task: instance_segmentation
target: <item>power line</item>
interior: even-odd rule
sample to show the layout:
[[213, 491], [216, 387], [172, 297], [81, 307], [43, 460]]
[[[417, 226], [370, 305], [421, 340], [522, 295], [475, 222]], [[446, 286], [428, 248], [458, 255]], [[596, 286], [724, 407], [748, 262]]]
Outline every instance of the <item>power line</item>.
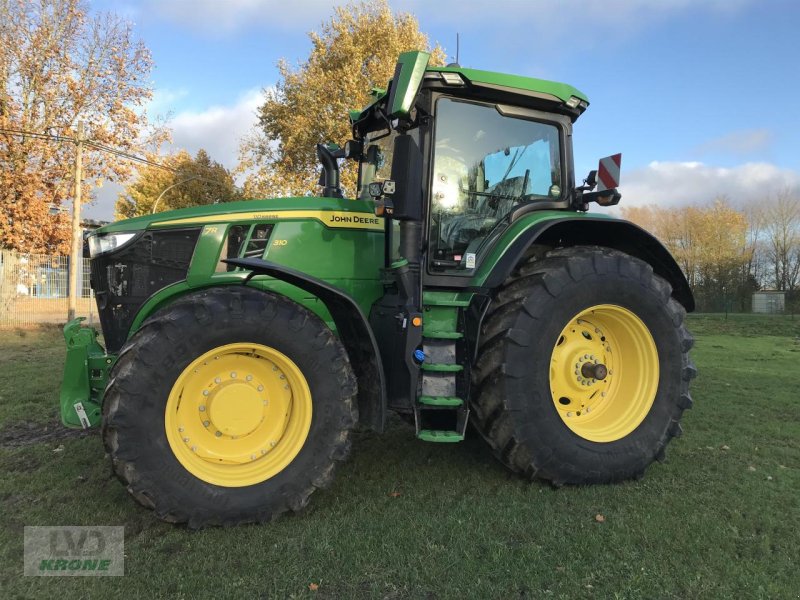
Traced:
[[38, 139], [43, 139], [73, 143], [75, 142], [74, 138], [67, 137], [49, 134], [44, 134], [33, 132], [4, 128], [0, 128], [0, 133], [22, 136], [23, 137], [30, 137]]
[[[174, 173], [180, 173], [180, 169], [168, 166], [122, 150], [89, 140], [81, 139], [81, 143], [100, 151], [107, 152], [128, 160], [158, 168]], [[77, 143], [75, 138], [73, 138], [50, 134], [46, 134], [6, 128], [0, 128], [0, 133], [60, 142]], [[213, 180], [205, 179], [200, 176], [190, 178], [208, 182], [214, 182]]]
[[132, 161], [163, 169], [174, 173], [178, 173], [178, 169], [154, 162], [142, 157], [134, 155], [118, 149], [112, 148], [108, 146], [87, 140], [85, 144], [96, 149], [114, 154]]
[[[107, 152], [132, 161], [177, 173], [178, 169], [161, 164], [136, 155], [95, 142], [88, 140], [83, 140], [86, 145], [102, 151]], [[62, 136], [4, 128], [0, 128], [0, 133], [51, 141], [74, 143], [76, 139]]]

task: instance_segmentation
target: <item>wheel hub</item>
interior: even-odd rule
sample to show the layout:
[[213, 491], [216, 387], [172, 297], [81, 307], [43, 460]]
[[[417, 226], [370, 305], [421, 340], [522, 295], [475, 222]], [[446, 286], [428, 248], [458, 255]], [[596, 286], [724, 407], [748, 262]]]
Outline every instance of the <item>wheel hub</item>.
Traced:
[[249, 434], [263, 421], [265, 414], [265, 408], [268, 403], [266, 398], [262, 398], [253, 386], [242, 383], [232, 381], [221, 384], [207, 403], [210, 420], [210, 426], [228, 436], [237, 437]]
[[605, 379], [608, 373], [606, 366], [600, 363], [584, 363], [581, 367], [581, 373], [584, 378], [599, 381], [601, 381]]

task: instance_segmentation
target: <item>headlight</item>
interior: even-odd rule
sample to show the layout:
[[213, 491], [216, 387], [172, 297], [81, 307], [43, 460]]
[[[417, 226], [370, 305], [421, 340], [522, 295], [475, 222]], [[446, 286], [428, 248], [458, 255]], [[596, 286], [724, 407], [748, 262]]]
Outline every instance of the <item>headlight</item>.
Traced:
[[117, 250], [132, 240], [138, 233], [111, 233], [109, 234], [99, 234], [89, 235], [88, 240], [90, 257], [94, 258], [102, 254]]

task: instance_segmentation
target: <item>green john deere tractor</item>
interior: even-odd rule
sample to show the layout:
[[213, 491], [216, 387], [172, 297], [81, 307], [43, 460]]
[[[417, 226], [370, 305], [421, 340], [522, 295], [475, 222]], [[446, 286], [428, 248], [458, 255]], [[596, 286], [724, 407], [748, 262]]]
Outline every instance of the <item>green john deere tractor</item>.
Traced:
[[[692, 404], [687, 385], [696, 372], [688, 356], [692, 341], [683, 320], [695, 303], [686, 280], [668, 251], [648, 233], [628, 222], [587, 211], [591, 202], [609, 206], [619, 201], [613, 172], [619, 156], [575, 186], [571, 126], [589, 104], [585, 96], [569, 85], [466, 68], [430, 66], [425, 52], [402, 53], [387, 90], [374, 90], [372, 104], [349, 115], [354, 139], [343, 148], [319, 144], [322, 196], [241, 202], [185, 209], [126, 220], [103, 227], [87, 239], [105, 349], [98, 342], [98, 333], [75, 320], [64, 327], [68, 351], [60, 403], [65, 425], [101, 428], [114, 470], [135, 499], [164, 519], [194, 526], [264, 521], [304, 507], [313, 491], [330, 483], [337, 463], [348, 456], [350, 431], [357, 425], [382, 431], [389, 409], [413, 422], [420, 441], [459, 442], [470, 424], [502, 463], [525, 478], [539, 478], [557, 485], [614, 482], [639, 477], [680, 431], [680, 415]], [[353, 199], [343, 198], [337, 161], [359, 161], [359, 184]]]

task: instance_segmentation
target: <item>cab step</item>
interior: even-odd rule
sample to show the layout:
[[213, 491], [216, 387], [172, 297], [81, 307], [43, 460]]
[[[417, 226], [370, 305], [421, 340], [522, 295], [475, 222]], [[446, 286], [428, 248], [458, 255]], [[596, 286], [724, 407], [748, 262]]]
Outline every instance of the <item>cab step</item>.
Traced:
[[452, 443], [464, 441], [464, 435], [454, 431], [444, 430], [438, 430], [422, 429], [417, 434], [417, 438], [424, 441], [438, 443]]
[[460, 407], [464, 405], [464, 400], [458, 397], [446, 396], [433, 396], [423, 395], [418, 398], [418, 402], [423, 405], [435, 407], [445, 407], [449, 408]]
[[426, 363], [421, 364], [420, 366], [423, 371], [442, 372], [450, 372], [454, 373], [463, 371], [463, 366], [458, 364], [432, 363]]
[[463, 338], [463, 333], [455, 331], [436, 331], [424, 330], [424, 337], [432, 339], [440, 339], [455, 340]]

